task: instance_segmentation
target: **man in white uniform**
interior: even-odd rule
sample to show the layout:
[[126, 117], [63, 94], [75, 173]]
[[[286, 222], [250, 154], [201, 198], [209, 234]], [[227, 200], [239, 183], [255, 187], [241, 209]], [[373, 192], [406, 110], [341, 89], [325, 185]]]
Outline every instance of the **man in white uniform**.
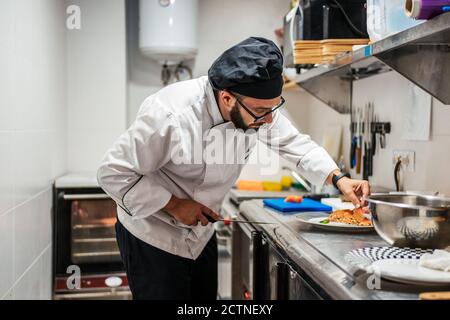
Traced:
[[[209, 162], [208, 157], [192, 158], [195, 149], [206, 150], [217, 136], [233, 133], [234, 142], [222, 140], [220, 146], [225, 155], [236, 155], [241, 159], [247, 159], [258, 139], [295, 164], [298, 171], [315, 185], [333, 184], [357, 206], [364, 205], [364, 197], [370, 193], [367, 181], [353, 180], [341, 173], [326, 151], [297, 130], [281, 113], [276, 111], [284, 102], [281, 94], [283, 82], [282, 75], [282, 53], [272, 41], [262, 38], [251, 37], [224, 52], [212, 65], [207, 76], [170, 85], [150, 96], [144, 101], [132, 126], [122, 134], [107, 153], [98, 171], [98, 182], [105, 191], [117, 204], [118, 221], [116, 225], [117, 239], [134, 299], [215, 299], [217, 294], [217, 246], [213, 224], [208, 221], [207, 216], [215, 220], [219, 219], [218, 211], [225, 195], [236, 182], [245, 161]], [[270, 135], [258, 136], [258, 129], [269, 131]]]

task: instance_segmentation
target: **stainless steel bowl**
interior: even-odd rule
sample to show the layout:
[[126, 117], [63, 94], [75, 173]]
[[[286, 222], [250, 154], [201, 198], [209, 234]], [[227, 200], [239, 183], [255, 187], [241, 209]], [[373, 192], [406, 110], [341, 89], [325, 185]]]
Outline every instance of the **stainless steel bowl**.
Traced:
[[418, 248], [433, 248], [431, 249], [445, 248], [450, 245], [450, 199], [433, 196], [395, 193], [397, 194], [373, 194], [367, 199], [372, 216], [374, 227], [380, 237], [393, 246]]

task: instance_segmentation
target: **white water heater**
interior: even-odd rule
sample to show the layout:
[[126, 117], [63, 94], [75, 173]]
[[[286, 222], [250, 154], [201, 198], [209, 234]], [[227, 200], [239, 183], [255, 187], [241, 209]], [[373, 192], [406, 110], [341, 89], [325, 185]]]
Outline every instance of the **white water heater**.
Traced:
[[139, 44], [141, 52], [145, 55], [163, 64], [171, 65], [178, 64], [183, 61], [192, 59], [196, 56], [198, 48], [198, 41], [197, 37], [198, 33], [197, 25], [198, 11], [198, 0], [140, 0]]

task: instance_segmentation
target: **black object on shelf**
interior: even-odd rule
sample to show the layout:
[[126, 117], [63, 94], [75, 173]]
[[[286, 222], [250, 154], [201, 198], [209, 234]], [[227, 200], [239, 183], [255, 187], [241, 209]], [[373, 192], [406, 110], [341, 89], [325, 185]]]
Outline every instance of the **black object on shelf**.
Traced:
[[300, 5], [303, 11], [303, 21], [299, 21], [300, 25], [298, 39], [301, 40], [316, 40], [331, 39], [354, 38], [368, 38], [366, 26], [366, 0], [307, 0], [309, 1], [301, 0]]

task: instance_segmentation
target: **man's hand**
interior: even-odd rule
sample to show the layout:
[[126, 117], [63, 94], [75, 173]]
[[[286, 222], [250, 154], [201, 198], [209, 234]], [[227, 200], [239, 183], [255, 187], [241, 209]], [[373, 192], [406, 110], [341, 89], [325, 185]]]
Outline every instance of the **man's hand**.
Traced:
[[[337, 183], [338, 188], [344, 196], [351, 201], [356, 208], [363, 207], [367, 205], [365, 198], [370, 195], [370, 187], [368, 181], [364, 180], [356, 180], [344, 177], [339, 179]], [[332, 177], [335, 173], [336, 175], [340, 174], [340, 170], [334, 170], [328, 177], [326, 183], [332, 184]]]
[[367, 205], [365, 199], [370, 193], [370, 187], [368, 181], [364, 180], [356, 180], [344, 177], [337, 181], [337, 185], [342, 194], [351, 201], [356, 208], [363, 207]]
[[218, 220], [222, 217], [207, 207], [193, 200], [187, 199], [180, 199], [172, 195], [171, 199], [168, 203], [163, 209], [169, 214], [174, 217], [177, 221], [186, 225], [192, 226], [197, 225], [199, 220], [203, 226], [206, 226], [209, 222], [205, 215], [210, 215], [214, 220]]

